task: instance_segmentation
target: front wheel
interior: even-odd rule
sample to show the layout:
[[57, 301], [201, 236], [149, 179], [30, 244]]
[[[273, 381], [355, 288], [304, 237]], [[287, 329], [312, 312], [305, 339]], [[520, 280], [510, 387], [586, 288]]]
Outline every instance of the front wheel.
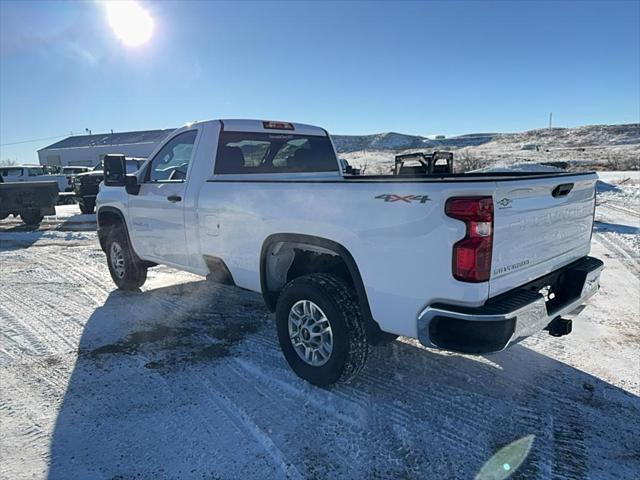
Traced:
[[20, 213], [21, 218], [24, 223], [30, 226], [35, 226], [40, 224], [44, 217], [39, 210], [28, 210]]
[[319, 273], [299, 277], [288, 283], [279, 296], [276, 311], [276, 319], [279, 342], [285, 358], [290, 366], [297, 375], [315, 385], [326, 386], [339, 382], [346, 382], [353, 378], [365, 365], [369, 351], [364, 324], [356, 296], [351, 286], [333, 275]]
[[147, 268], [137, 257], [131, 248], [126, 234], [123, 232], [122, 228], [114, 227], [113, 231], [109, 234], [106, 244], [106, 252], [109, 271], [114, 282], [121, 290], [136, 290], [145, 283], [147, 275]]
[[90, 214], [94, 212], [95, 206], [95, 201], [93, 200], [79, 200], [79, 205], [81, 213], [86, 214]]

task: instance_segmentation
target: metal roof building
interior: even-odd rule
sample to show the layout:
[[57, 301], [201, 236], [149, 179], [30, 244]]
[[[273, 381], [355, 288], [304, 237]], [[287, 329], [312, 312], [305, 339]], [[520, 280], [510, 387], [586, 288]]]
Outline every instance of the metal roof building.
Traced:
[[44, 165], [66, 166], [71, 165], [88, 166], [92, 167], [101, 162], [106, 154], [115, 153], [123, 154], [128, 156], [145, 158], [149, 156], [159, 143], [167, 137], [174, 129], [166, 129], [162, 130], [154, 130], [127, 132], [99, 134], [71, 136], [38, 150], [39, 164]]

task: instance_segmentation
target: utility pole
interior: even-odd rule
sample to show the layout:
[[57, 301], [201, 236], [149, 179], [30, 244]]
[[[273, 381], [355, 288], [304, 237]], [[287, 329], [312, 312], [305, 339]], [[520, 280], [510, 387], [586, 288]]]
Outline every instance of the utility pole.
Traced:
[[552, 127], [552, 112], [550, 112], [549, 117], [549, 127], [547, 128], [551, 129]]

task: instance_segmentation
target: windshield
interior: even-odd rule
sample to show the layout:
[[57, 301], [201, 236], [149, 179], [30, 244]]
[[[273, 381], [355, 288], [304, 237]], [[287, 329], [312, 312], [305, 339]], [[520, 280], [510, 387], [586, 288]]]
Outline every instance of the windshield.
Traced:
[[4, 177], [17, 177], [22, 176], [23, 172], [23, 168], [4, 168], [0, 169], [0, 174]]

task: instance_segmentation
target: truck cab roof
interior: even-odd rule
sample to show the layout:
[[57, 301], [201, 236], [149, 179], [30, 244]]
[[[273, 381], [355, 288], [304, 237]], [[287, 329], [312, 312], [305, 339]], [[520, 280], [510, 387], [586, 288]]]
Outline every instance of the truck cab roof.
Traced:
[[213, 123], [220, 123], [224, 131], [255, 132], [261, 132], [265, 133], [274, 132], [305, 135], [328, 136], [328, 132], [324, 129], [320, 127], [307, 124], [281, 121], [250, 119], [214, 119], [210, 120], [193, 122], [182, 128], [191, 128], [200, 124]]

